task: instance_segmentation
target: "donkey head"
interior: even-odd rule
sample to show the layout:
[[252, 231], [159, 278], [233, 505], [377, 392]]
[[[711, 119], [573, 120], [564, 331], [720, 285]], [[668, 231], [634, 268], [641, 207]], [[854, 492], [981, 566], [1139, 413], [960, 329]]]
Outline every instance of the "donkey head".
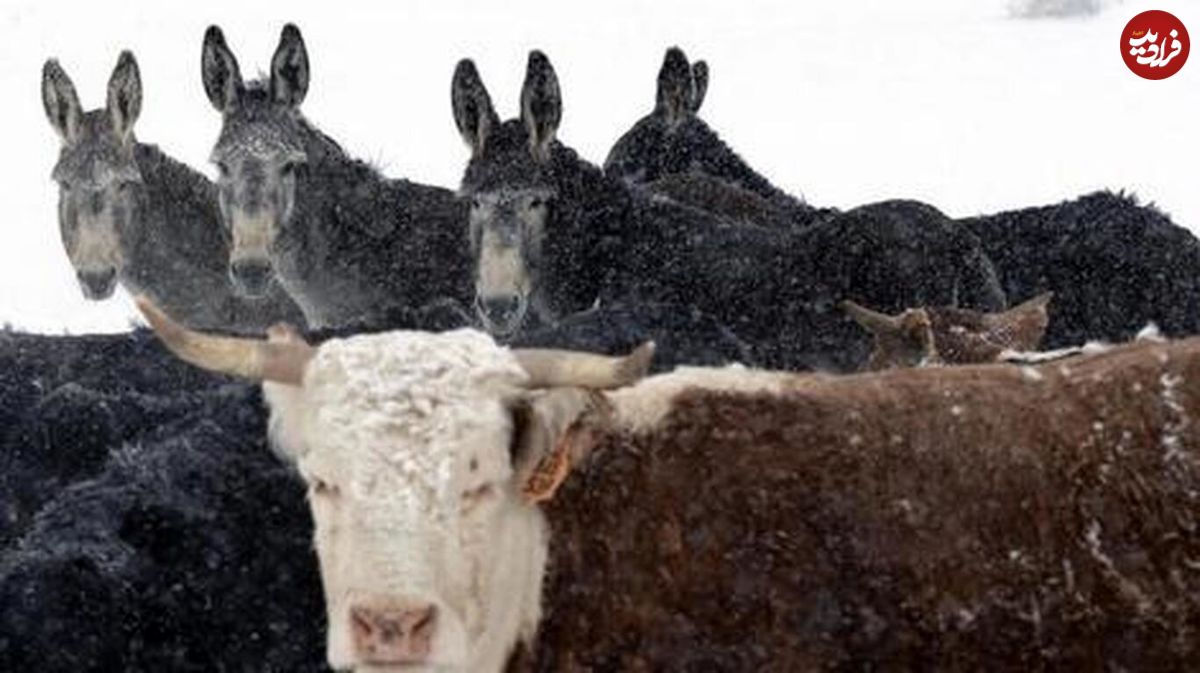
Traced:
[[563, 107], [556, 73], [544, 53], [533, 51], [529, 56], [525, 81], [521, 92], [521, 118], [501, 124], [473, 62], [465, 59], [457, 65], [452, 84], [452, 103], [456, 126], [473, 154], [461, 186], [461, 194], [471, 200], [469, 227], [475, 265], [476, 311], [491, 333], [508, 335], [521, 328], [536, 292], [545, 263], [543, 252], [547, 223], [558, 194], [553, 176], [552, 150]]
[[666, 53], [658, 77], [655, 109], [620, 138], [610, 151], [605, 163], [605, 172], [635, 184], [652, 182], [671, 175], [689, 172], [701, 158], [697, 156], [702, 149], [719, 142], [715, 134], [697, 115], [706, 93], [708, 82], [708, 66], [703, 60], [690, 65], [684, 52], [679, 47], [671, 47]]
[[59, 186], [59, 223], [62, 240], [84, 295], [87, 299], [100, 300], [110, 297], [126, 261], [125, 249], [139, 211], [142, 177], [136, 162], [133, 126], [141, 109], [142, 89], [138, 66], [132, 54], [124, 50], [110, 78], [105, 108], [83, 113], [74, 85], [56, 60], [48, 60], [43, 67], [42, 96], [46, 117], [61, 138], [61, 152], [52, 176]]
[[202, 57], [202, 79], [208, 99], [223, 116], [222, 128], [210, 159], [219, 169], [219, 201], [223, 219], [232, 236], [230, 273], [235, 289], [248, 296], [265, 295], [273, 278], [272, 251], [290, 221], [295, 207], [297, 172], [304, 170], [307, 157], [302, 136], [304, 123], [299, 108], [305, 96], [309, 80], [309, 61], [303, 40], [296, 25], [285, 25], [266, 80], [244, 83], [236, 59], [219, 28], [212, 26], [205, 33]]

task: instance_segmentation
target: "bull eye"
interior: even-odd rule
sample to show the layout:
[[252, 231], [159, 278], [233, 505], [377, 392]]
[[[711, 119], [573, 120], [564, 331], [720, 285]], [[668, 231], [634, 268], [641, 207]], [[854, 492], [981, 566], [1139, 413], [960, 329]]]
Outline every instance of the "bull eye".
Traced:
[[230, 177], [230, 172], [228, 166], [224, 162], [218, 161], [216, 164], [218, 171], [219, 175], [222, 179], [226, 179]]
[[288, 161], [283, 164], [281, 168], [281, 174], [286, 177], [290, 177], [294, 176], [298, 168], [298, 162], [294, 161]]

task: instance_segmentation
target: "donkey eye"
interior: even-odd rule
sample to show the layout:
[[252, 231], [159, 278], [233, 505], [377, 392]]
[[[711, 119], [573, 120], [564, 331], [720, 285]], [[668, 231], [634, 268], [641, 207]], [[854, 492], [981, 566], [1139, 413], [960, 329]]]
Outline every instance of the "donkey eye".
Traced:
[[338, 491], [335, 486], [323, 480], [316, 478], [309, 479], [309, 485], [311, 493], [316, 496], [320, 496], [324, 497], [337, 495]]

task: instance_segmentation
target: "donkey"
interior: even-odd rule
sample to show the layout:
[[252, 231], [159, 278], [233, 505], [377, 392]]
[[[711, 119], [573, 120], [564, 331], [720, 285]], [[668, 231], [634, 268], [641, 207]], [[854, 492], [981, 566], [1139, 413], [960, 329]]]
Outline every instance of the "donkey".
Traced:
[[388, 180], [370, 165], [352, 158], [332, 139], [312, 125], [300, 111], [310, 81], [309, 57], [299, 29], [290, 23], [284, 27], [267, 77], [244, 84], [237, 61], [218, 26], [210, 26], [203, 39], [202, 80], [208, 98], [224, 120], [210, 160], [219, 168], [218, 188], [221, 214], [234, 242], [228, 262], [237, 289], [248, 296], [258, 295], [274, 277], [288, 290], [314, 328], [380, 320], [395, 312], [470, 298], [465, 226], [468, 210], [452, 191], [402, 180]]
[[242, 298], [233, 292], [226, 269], [228, 242], [220, 225], [215, 186], [205, 177], [163, 153], [157, 146], [138, 142], [133, 131], [142, 106], [142, 85], [136, 60], [130, 51], [123, 51], [108, 83], [106, 107], [84, 113], [71, 80], [55, 58], [43, 64], [42, 98], [46, 116], [61, 139], [60, 155], [52, 175], [59, 187], [58, 217], [62, 241], [85, 298], [98, 301], [111, 297], [118, 283], [132, 294], [146, 294], [170, 309], [188, 325], [225, 331], [259, 333], [274, 322], [301, 320], [300, 311], [279, 287], [268, 287], [259, 299]]
[[765, 366], [847, 369], [865, 357], [870, 343], [842, 320], [835, 306], [844, 295], [898, 310], [910, 305], [967, 303], [988, 311], [1003, 307], [1004, 299], [994, 278], [980, 273], [978, 243], [941, 219], [917, 228], [909, 220], [849, 213], [806, 231], [730, 220], [678, 202], [656, 198], [584, 161], [555, 138], [563, 107], [557, 77], [546, 55], [534, 50], [529, 58], [519, 118], [501, 123], [472, 61], [458, 63], [451, 88], [455, 123], [472, 153], [459, 192], [470, 200], [470, 243], [475, 262], [476, 307], [483, 324], [493, 333], [512, 334], [609, 301], [663, 302], [700, 309], [756, 348], [756, 361]]
[[671, 47], [667, 51], [658, 76], [655, 108], [618, 139], [610, 151], [604, 165], [605, 172], [633, 184], [646, 186], [657, 192], [656, 187], [672, 187], [671, 179], [683, 175], [710, 176], [757, 195], [789, 213], [802, 224], [824, 219], [836, 211], [814, 208], [776, 186], [750, 166], [720, 139], [717, 133], [697, 115], [708, 87], [708, 65], [702, 60], [691, 65], [680, 47]]

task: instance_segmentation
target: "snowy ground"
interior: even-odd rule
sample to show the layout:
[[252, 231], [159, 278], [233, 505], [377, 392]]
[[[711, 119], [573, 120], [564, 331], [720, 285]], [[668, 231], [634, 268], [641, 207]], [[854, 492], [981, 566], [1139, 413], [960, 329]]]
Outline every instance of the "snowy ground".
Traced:
[[1057, 201], [1102, 187], [1131, 190], [1169, 212], [1179, 224], [1200, 230], [1200, 199], [1195, 166], [1200, 134], [1195, 120], [1200, 113], [1200, 55], [1168, 81], [1145, 81], [1127, 71], [1118, 52], [1120, 32], [1132, 15], [1149, 8], [1170, 10], [1200, 37], [1200, 1], [1110, 1], [1095, 15], [1071, 20], [1013, 20], [1006, 0], [875, 0], [731, 2], [603, 0], [590, 3], [516, 2], [258, 2], [211, 0], [201, 3], [6, 0], [0, 11], [0, 91], [4, 91], [4, 147], [0, 178], [7, 217], [0, 234], [0, 322], [43, 332], [117, 331], [127, 328], [135, 311], [125, 295], [100, 304], [83, 301], [59, 242], [51, 171], [58, 141], [42, 115], [39, 87], [43, 59], [56, 55], [74, 80], [85, 107], [99, 107], [119, 49], [132, 48], [140, 60], [146, 97], [137, 135], [212, 175], [206, 159], [220, 122], [202, 92], [199, 69], [202, 32], [212, 21], [221, 24], [247, 75], [267, 66], [283, 22], [298, 22], [308, 45], [314, 78], [304, 107], [308, 117], [358, 155], [375, 161], [390, 175], [455, 187], [467, 157], [450, 115], [449, 86], [454, 63], [464, 55], [475, 58], [502, 116], [513, 116], [528, 49], [546, 50], [559, 74], [566, 106], [559, 137], [598, 163], [616, 138], [653, 105], [655, 76], [665, 47], [674, 43], [711, 65], [711, 83], [702, 114], [754, 167], [816, 204], [846, 207], [892, 197], [920, 198], [958, 216]]

